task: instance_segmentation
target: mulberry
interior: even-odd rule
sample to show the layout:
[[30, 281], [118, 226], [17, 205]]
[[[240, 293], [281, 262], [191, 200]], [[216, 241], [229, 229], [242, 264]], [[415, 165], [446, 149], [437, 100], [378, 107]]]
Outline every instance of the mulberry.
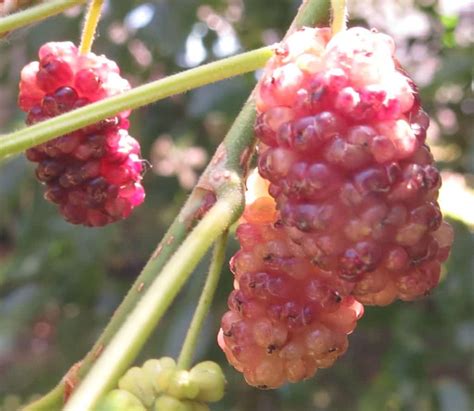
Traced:
[[348, 345], [347, 334], [352, 332], [363, 313], [363, 306], [349, 294], [353, 286], [311, 264], [301, 248], [290, 240], [286, 229], [281, 223], [272, 198], [262, 190], [255, 194], [256, 187], [262, 186], [262, 180], [255, 185], [255, 175], [249, 183], [250, 191], [243, 219], [236, 231], [241, 247], [231, 261], [231, 268], [235, 276], [234, 289], [228, 300], [230, 310], [223, 316], [218, 341], [229, 361], [237, 370], [241, 371], [249, 384], [262, 388], [276, 388], [287, 382], [296, 382], [313, 376], [318, 368], [327, 368], [346, 351]]
[[394, 42], [389, 36], [361, 28], [352, 28], [331, 37], [329, 28], [305, 28], [294, 33], [279, 47], [267, 67], [256, 92], [257, 116], [255, 131], [259, 140], [259, 173], [270, 182], [269, 192], [275, 198], [281, 219], [293, 241], [301, 246], [314, 265], [325, 271], [334, 273], [341, 279], [354, 284], [353, 295], [364, 304], [386, 305], [396, 298], [411, 300], [428, 293], [439, 282], [440, 264], [447, 258], [453, 239], [453, 229], [443, 220], [437, 201], [441, 180], [425, 140], [429, 119], [421, 107], [416, 87], [394, 58]]
[[[143, 202], [145, 193], [141, 183], [143, 167], [140, 157], [140, 147], [138, 142], [128, 134], [129, 123], [127, 111], [27, 150], [26, 155], [29, 160], [38, 163], [35, 176], [46, 185], [45, 199], [56, 204], [67, 221], [88, 226], [102, 226], [127, 217], [135, 207]], [[71, 42], [51, 42], [42, 46], [39, 51], [39, 61], [31, 62], [23, 68], [19, 85], [20, 91], [18, 101], [20, 108], [27, 113], [26, 124], [33, 124], [88, 104], [123, 92], [130, 88], [129, 82], [120, 76], [118, 66], [104, 56], [98, 56], [93, 53], [81, 54]]]

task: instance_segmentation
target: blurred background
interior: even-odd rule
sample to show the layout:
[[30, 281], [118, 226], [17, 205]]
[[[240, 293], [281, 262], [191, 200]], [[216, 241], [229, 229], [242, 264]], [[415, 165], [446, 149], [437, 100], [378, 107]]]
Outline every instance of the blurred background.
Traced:
[[[439, 202], [456, 229], [456, 240], [440, 285], [432, 295], [415, 303], [396, 303], [386, 308], [369, 307], [350, 341], [349, 351], [332, 368], [320, 371], [312, 380], [273, 391], [260, 391], [245, 385], [241, 375], [228, 366], [215, 341], [221, 315], [226, 311], [226, 298], [232, 287], [232, 277], [226, 266], [217, 296], [201, 337], [195, 360], [212, 359], [222, 363], [229, 382], [226, 396], [213, 410], [250, 411], [371, 410], [468, 411], [473, 410], [474, 364], [474, 164], [473, 126], [474, 98], [470, 89], [472, 79], [474, 6], [467, 0], [350, 0], [351, 24], [374, 27], [393, 36], [398, 44], [398, 58], [420, 86], [424, 106], [432, 118], [429, 140], [445, 179]], [[19, 404], [52, 387], [75, 361], [81, 359], [98, 335], [177, 212], [256, 81], [256, 76], [251, 74], [192, 91], [133, 112], [131, 134], [141, 141], [143, 155], [152, 165], [144, 179], [148, 200], [126, 221], [96, 230], [65, 224], [54, 207], [42, 199], [43, 189], [34, 178], [34, 166], [20, 156], [0, 162], [0, 411], [18, 410]], [[93, 51], [106, 54], [118, 64], [134, 86], [210, 61], [280, 40], [300, 2], [296, 0], [156, 0], [152, 1], [108, 1]], [[24, 116], [15, 106], [20, 69], [28, 62], [37, 59], [37, 50], [44, 42], [70, 40], [78, 43], [83, 8], [75, 8], [62, 15], [0, 38], [0, 134], [22, 127]], [[176, 356], [200, 291], [209, 259], [202, 262], [137, 361], [165, 355]], [[229, 257], [237, 250], [237, 243], [233, 239], [228, 246]], [[15, 9], [16, 1], [0, 2], [0, 7]]]

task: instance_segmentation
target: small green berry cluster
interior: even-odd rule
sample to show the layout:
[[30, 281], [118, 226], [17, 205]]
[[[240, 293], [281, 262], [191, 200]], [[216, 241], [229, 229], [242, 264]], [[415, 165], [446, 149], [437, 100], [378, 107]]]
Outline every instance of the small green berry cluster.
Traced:
[[147, 361], [140, 367], [131, 367], [119, 381], [118, 388], [108, 393], [99, 406], [99, 411], [119, 411], [124, 410], [133, 411], [209, 411], [207, 403], [219, 401], [223, 397], [226, 382], [223, 372], [217, 363], [210, 361], [205, 361], [195, 365], [190, 371], [178, 369], [175, 360], [169, 357], [164, 357], [160, 359], [152, 359]]

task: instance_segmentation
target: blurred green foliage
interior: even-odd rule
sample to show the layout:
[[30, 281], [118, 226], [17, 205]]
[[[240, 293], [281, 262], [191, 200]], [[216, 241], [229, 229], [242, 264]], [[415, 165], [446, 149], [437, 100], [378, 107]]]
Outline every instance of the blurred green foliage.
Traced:
[[[0, 163], [0, 410], [16, 410], [21, 402], [52, 387], [72, 365], [85, 354], [181, 206], [195, 178], [226, 131], [255, 82], [255, 76], [248, 75], [213, 85], [148, 106], [131, 114], [132, 134], [141, 140], [143, 155], [156, 166], [146, 172], [147, 201], [126, 221], [103, 229], [87, 229], [66, 224], [53, 207], [42, 199], [42, 189], [34, 178], [34, 167], [21, 156]], [[413, 410], [468, 411], [473, 409], [474, 365], [474, 232], [460, 217], [455, 223], [456, 240], [441, 283], [433, 295], [415, 303], [397, 303], [385, 308], [369, 308], [351, 339], [349, 352], [330, 369], [320, 371], [312, 380], [273, 391], [260, 391], [247, 386], [240, 375], [228, 365], [224, 366], [229, 383], [225, 399], [212, 409], [277, 411], [330, 410], [390, 411]], [[279, 41], [299, 5], [297, 0], [157, 0], [149, 1], [109, 1], [93, 50], [116, 60], [134, 86], [228, 54]], [[474, 111], [474, 100], [468, 89], [471, 77], [472, 54], [466, 29], [472, 9], [446, 9], [446, 2], [430, 0], [401, 2], [363, 0], [350, 3], [354, 24], [373, 25], [396, 36], [401, 61], [421, 84], [422, 99], [433, 120], [431, 142], [440, 167], [462, 175], [468, 187], [474, 180], [474, 151], [471, 116]], [[18, 31], [0, 40], [0, 132], [7, 132], [22, 126], [23, 115], [15, 106], [20, 67], [35, 58], [39, 46], [48, 41], [79, 40], [81, 21], [80, 8], [63, 15]], [[198, 297], [208, 261], [202, 262], [138, 360], [166, 355], [176, 356]], [[197, 350], [196, 360], [211, 359], [226, 364], [225, 357], [216, 346], [216, 334], [233, 278], [226, 267], [217, 296]], [[385, 12], [407, 25], [393, 26], [384, 16]], [[228, 248], [229, 257], [238, 247], [234, 240]], [[165, 140], [168, 149], [160, 152]]]

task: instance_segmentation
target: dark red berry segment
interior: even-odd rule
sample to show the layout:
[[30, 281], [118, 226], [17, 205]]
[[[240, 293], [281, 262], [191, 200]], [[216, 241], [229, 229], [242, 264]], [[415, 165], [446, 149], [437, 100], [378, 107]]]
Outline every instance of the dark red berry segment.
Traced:
[[295, 382], [312, 377], [317, 369], [331, 366], [334, 361], [346, 351], [348, 345], [347, 334], [352, 332], [363, 312], [363, 307], [350, 294], [354, 284], [345, 282], [313, 265], [300, 247], [289, 239], [286, 228], [280, 223], [273, 199], [264, 192], [257, 193], [257, 198], [248, 200], [243, 220], [236, 231], [242, 249], [231, 260], [235, 289], [227, 300], [230, 310], [224, 315], [218, 340], [230, 363], [243, 374], [249, 384], [263, 388], [275, 388], [287, 382]]
[[259, 173], [270, 182], [269, 192], [276, 200], [282, 219], [294, 241], [301, 246], [314, 265], [354, 284], [353, 294], [362, 302], [368, 304], [386, 304], [396, 298], [411, 300], [427, 293], [438, 284], [441, 262], [447, 258], [452, 240], [452, 229], [443, 220], [436, 200], [441, 181], [425, 139], [429, 119], [421, 108], [416, 88], [394, 59], [394, 44], [389, 36], [361, 28], [352, 28], [331, 38], [328, 28], [316, 29], [305, 28], [290, 36], [270, 61], [260, 82], [256, 96], [258, 114], [255, 130], [259, 140]]
[[[89, 226], [102, 226], [127, 217], [135, 207], [143, 202], [145, 194], [141, 184], [143, 168], [139, 143], [128, 134], [128, 111], [27, 150], [26, 155], [29, 160], [38, 163], [36, 174], [38, 179], [47, 186], [44, 198], [58, 205], [67, 222]], [[42, 46], [39, 51], [39, 61], [29, 63], [21, 72], [20, 91], [18, 100], [20, 108], [27, 113], [26, 124], [33, 124], [94, 102], [123, 92], [130, 88], [128, 81], [120, 77], [118, 66], [104, 56], [98, 56], [92, 53], [81, 55], [73, 44], [68, 42], [52, 42]]]

